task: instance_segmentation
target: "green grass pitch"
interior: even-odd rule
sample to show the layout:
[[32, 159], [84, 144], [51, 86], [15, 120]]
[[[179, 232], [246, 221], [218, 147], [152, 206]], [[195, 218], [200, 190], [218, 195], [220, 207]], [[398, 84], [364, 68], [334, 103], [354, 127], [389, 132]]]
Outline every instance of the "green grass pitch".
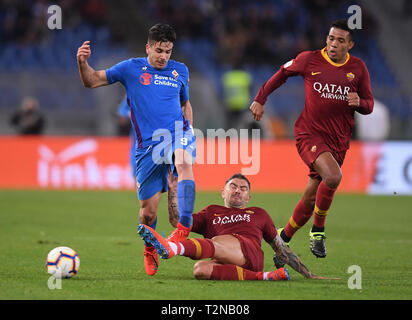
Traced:
[[[295, 299], [412, 299], [412, 270], [411, 266], [412, 248], [412, 197], [402, 196], [374, 196], [337, 194], [327, 219], [327, 259], [317, 259], [310, 253], [308, 235], [312, 220], [296, 234], [291, 246], [313, 273], [341, 279], [333, 281], [308, 280], [289, 268], [292, 280], [287, 282], [247, 281], [200, 281], [193, 278], [192, 269], [195, 261], [182, 257], [176, 257], [169, 261], [161, 260], [158, 273], [151, 278], [145, 274], [143, 264], [143, 244], [136, 233], [138, 205], [135, 192], [123, 191], [18, 191], [0, 190], [0, 250], [2, 260], [0, 264], [0, 299], [95, 299], [182, 300], [186, 299], [217, 300], [223, 299], [262, 300]], [[49, 290], [48, 283], [49, 275], [46, 271], [45, 260], [48, 252], [55, 247], [63, 245], [71, 247], [78, 252], [81, 262], [80, 271], [74, 278], [62, 280], [62, 289]], [[254, 193], [250, 205], [263, 207], [270, 213], [277, 227], [284, 226], [301, 194], [282, 194]], [[166, 199], [164, 194], [160, 205], [157, 230], [168, 235], [172, 230], [167, 218]], [[197, 194], [195, 210], [199, 210], [211, 203], [223, 204], [218, 192]], [[358, 265], [361, 269], [361, 289], [348, 289], [348, 279], [353, 275], [347, 271], [350, 265]], [[273, 269], [272, 250], [263, 240], [262, 244], [265, 254], [265, 270]]]

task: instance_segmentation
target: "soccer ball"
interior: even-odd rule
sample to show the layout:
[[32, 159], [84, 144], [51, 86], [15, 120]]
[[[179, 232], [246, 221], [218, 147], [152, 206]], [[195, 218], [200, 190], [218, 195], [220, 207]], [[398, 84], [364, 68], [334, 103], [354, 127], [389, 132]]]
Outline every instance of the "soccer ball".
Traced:
[[80, 260], [76, 252], [72, 249], [68, 247], [61, 246], [53, 249], [48, 254], [46, 262], [46, 265], [48, 273], [59, 279], [64, 278], [70, 278], [75, 275], [78, 271], [80, 266]]

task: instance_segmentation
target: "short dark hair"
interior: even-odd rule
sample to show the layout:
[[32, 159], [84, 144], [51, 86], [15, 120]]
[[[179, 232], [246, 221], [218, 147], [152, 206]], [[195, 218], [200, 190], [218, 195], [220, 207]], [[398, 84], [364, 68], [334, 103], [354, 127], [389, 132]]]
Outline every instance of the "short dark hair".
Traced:
[[246, 181], [248, 185], [248, 186], [250, 190], [250, 181], [246, 178], [247, 177], [239, 173], [236, 173], [226, 180], [225, 185], [226, 187], [227, 183], [228, 183], [232, 180], [237, 178], [238, 179], [242, 179]]
[[153, 26], [149, 29], [148, 36], [148, 42], [170, 42], [174, 43], [176, 40], [176, 33], [175, 31], [170, 25], [166, 24], [158, 23]]
[[354, 34], [354, 30], [350, 28], [349, 27], [346, 19], [340, 19], [334, 21], [330, 24], [330, 28], [335, 28], [347, 31], [349, 32], [350, 40], [353, 40]]

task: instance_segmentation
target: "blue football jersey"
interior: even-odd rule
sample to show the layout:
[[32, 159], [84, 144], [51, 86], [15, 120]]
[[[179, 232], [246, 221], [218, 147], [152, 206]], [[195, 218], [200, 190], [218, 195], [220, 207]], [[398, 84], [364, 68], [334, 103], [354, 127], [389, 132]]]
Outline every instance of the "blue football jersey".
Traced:
[[174, 134], [176, 126], [176, 122], [179, 122], [181, 128], [183, 122], [183, 129], [187, 130], [189, 126], [188, 122], [183, 116], [181, 105], [189, 99], [189, 75], [188, 68], [182, 63], [170, 59], [164, 69], [155, 69], [149, 63], [147, 57], [144, 58], [133, 58], [121, 62], [106, 70], [106, 74], [109, 85], [110, 84], [120, 81], [126, 89], [127, 99], [131, 112], [131, 120], [136, 136], [138, 148], [145, 148], [151, 145], [159, 143], [161, 137], [168, 133]]

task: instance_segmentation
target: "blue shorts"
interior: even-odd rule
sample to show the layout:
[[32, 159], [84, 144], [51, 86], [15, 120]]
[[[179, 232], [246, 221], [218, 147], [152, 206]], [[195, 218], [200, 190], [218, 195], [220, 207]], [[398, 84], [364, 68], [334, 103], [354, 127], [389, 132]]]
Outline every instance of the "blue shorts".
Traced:
[[145, 200], [150, 198], [160, 191], [165, 192], [168, 190], [168, 179], [169, 169], [177, 178], [177, 171], [174, 162], [174, 152], [178, 149], [183, 149], [189, 152], [192, 156], [192, 164], [194, 163], [196, 155], [196, 139], [191, 129], [180, 134], [176, 134], [173, 138], [169, 137], [158, 143], [149, 146], [149, 147], [136, 150], [136, 182], [137, 192], [139, 200]]

